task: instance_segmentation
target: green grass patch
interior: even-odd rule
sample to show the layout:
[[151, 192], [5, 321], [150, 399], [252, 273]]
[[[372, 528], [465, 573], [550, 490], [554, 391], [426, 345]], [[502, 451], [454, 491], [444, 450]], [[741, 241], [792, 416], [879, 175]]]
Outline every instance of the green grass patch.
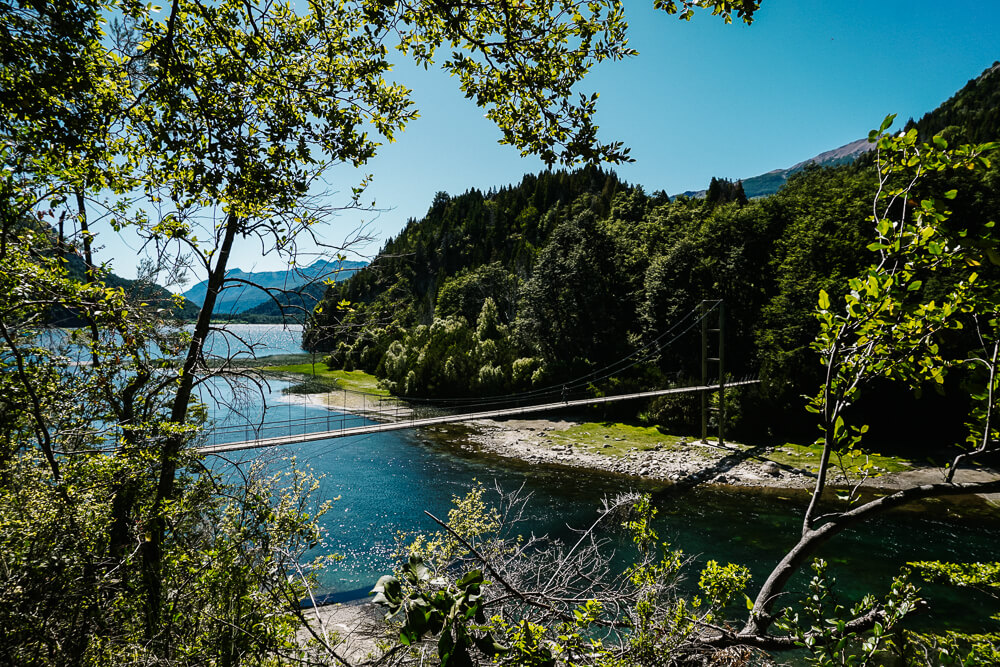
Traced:
[[305, 395], [310, 394], [323, 394], [340, 389], [338, 382], [334, 379], [322, 378], [318, 377], [314, 378], [310, 377], [304, 381], [282, 389], [282, 393], [287, 394]]
[[548, 432], [554, 444], [575, 446], [592, 450], [598, 453], [614, 456], [625, 456], [633, 450], [641, 451], [658, 449], [667, 450], [680, 447], [679, 442], [681, 438], [664, 432], [658, 427], [635, 426], [621, 423], [607, 422], [590, 422], [575, 425], [565, 430]]
[[[624, 456], [634, 451], [646, 451], [658, 449], [665, 451], [683, 449], [709, 456], [713, 456], [713, 450], [691, 444], [695, 439], [672, 435], [656, 427], [637, 426], [612, 422], [590, 422], [576, 425], [561, 431], [551, 431], [546, 433], [554, 445], [569, 445], [611, 456]], [[821, 446], [787, 443], [765, 453], [762, 447], [751, 460], [763, 461], [768, 460], [794, 468], [817, 472], [822, 452]], [[860, 455], [845, 457], [843, 463], [853, 473], [857, 473], [862, 465], [870, 462], [873, 473], [899, 472], [911, 469], [915, 464], [906, 458], [885, 456], [878, 454]], [[728, 442], [727, 447], [744, 451], [755, 448], [751, 445]], [[689, 444], [680, 444], [683, 439]], [[838, 462], [834, 456], [833, 465]]]
[[[791, 443], [787, 443], [762, 456], [762, 460], [766, 458], [780, 464], [817, 471], [822, 453], [822, 447], [818, 445], [802, 445]], [[876, 453], [866, 454], [857, 454], [843, 457], [842, 464], [855, 473], [868, 462], [873, 466], [872, 472], [899, 472], [911, 469], [915, 463], [905, 458], [885, 456]], [[835, 455], [831, 459], [831, 465], [832, 469], [838, 469], [840, 463]]]
[[375, 376], [361, 371], [330, 370], [323, 363], [318, 363], [314, 366], [310, 363], [285, 365], [267, 366], [262, 369], [268, 372], [303, 375], [325, 382], [334, 383], [333, 390], [347, 389], [345, 390], [386, 396], [390, 395], [388, 391], [379, 387]]

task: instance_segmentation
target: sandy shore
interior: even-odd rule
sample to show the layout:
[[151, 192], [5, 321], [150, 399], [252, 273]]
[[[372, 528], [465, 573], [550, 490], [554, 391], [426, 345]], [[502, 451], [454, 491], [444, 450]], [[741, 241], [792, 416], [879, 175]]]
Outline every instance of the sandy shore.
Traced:
[[378, 654], [378, 640], [384, 636], [383, 612], [370, 602], [346, 604], [331, 604], [305, 610], [309, 628], [303, 627], [298, 630], [297, 639], [301, 646], [314, 645], [318, 656], [323, 656], [327, 653], [322, 646], [329, 646], [343, 659], [352, 664], [363, 663]]
[[376, 399], [371, 396], [351, 391], [335, 391], [335, 392], [311, 394], [284, 394], [278, 400], [282, 402], [289, 402], [327, 408], [339, 412], [369, 415], [374, 419], [376, 415], [383, 414], [388, 421], [396, 417], [403, 418], [409, 418], [411, 414], [411, 409], [405, 402], [393, 397], [387, 397]]

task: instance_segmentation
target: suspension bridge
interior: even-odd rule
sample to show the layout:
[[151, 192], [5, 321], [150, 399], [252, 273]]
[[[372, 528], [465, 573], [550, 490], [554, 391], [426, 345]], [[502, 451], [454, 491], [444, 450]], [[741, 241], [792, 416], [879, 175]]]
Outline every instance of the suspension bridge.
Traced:
[[[379, 401], [377, 409], [363, 409], [356, 414], [344, 412], [335, 416], [286, 420], [282, 422], [268, 422], [265, 426], [288, 431], [300, 425], [303, 432], [270, 437], [256, 437], [238, 441], [204, 445], [197, 449], [200, 454], [220, 454], [249, 449], [281, 446], [328, 439], [363, 435], [484, 419], [499, 419], [586, 406], [595, 406], [622, 401], [645, 399], [674, 394], [711, 392], [726, 388], [756, 384], [760, 380], [750, 379], [707, 385], [681, 387], [609, 396], [562, 400], [543, 403], [417, 418], [415, 410], [396, 401]], [[239, 432], [260, 434], [263, 429], [242, 425], [234, 427], [223, 427], [213, 430], [213, 436], [230, 436]], [[305, 430], [323, 426], [325, 421], [327, 428], [320, 430]], [[355, 426], [349, 425], [359, 420], [365, 423]], [[338, 425], [330, 429], [331, 421]]]
[[[726, 377], [724, 358], [724, 318], [722, 301], [704, 301], [659, 335], [624, 358], [565, 384], [505, 396], [432, 400], [408, 398], [404, 401], [360, 392], [361, 409], [349, 409], [346, 390], [343, 408], [332, 408], [324, 416], [217, 427], [211, 430], [211, 443], [197, 448], [202, 454], [221, 454], [236, 451], [285, 445], [485, 419], [500, 419], [577, 407], [591, 406], [677, 394], [699, 393], [701, 402], [702, 438], [707, 437], [710, 392], [719, 392], [718, 410], [724, 412], [726, 388], [758, 384], [758, 379], [734, 380]], [[695, 386], [683, 386], [597, 397], [590, 390], [595, 384], [654, 358], [698, 324], [701, 324], [701, 383]], [[720, 444], [723, 440], [724, 418], [718, 420]], [[431, 407], [422, 415], [416, 410], [423, 403]], [[710, 381], [710, 367], [714, 364], [717, 379]], [[445, 413], [446, 406], [457, 411]], [[327, 398], [327, 407], [333, 403]]]

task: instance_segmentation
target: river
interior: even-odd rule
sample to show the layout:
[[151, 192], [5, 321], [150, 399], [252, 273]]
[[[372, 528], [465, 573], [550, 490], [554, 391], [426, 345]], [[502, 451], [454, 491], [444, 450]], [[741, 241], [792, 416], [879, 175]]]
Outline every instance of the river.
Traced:
[[[687, 586], [694, 586], [700, 564], [709, 559], [746, 564], [759, 584], [798, 535], [805, 495], [788, 491], [699, 488], [679, 494], [664, 486], [644, 485], [640, 480], [564, 467], [531, 465], [473, 454], [462, 446], [462, 428], [444, 428], [429, 432], [394, 432], [329, 440], [241, 453], [233, 461], [266, 456], [275, 470], [289, 464], [287, 456], [323, 475], [319, 499], [339, 498], [322, 521], [326, 536], [316, 555], [333, 552], [344, 557], [330, 566], [320, 581], [319, 593], [334, 601], [364, 597], [379, 576], [389, 571], [397, 532], [436, 529], [423, 510], [445, 517], [453, 497], [464, 495], [476, 479], [491, 487], [494, 480], [506, 489], [523, 488], [532, 494], [532, 522], [525, 530], [568, 536], [568, 527], [582, 527], [594, 521], [601, 496], [639, 487], [653, 493], [659, 513], [659, 536], [695, 558]], [[950, 505], [929, 503], [916, 512], [897, 512], [873, 519], [833, 540], [820, 555], [826, 559], [846, 598], [857, 599], [864, 592], [884, 593], [904, 562], [925, 559], [975, 561], [994, 560], [1000, 539], [1000, 522], [990, 510], [955, 518]], [[938, 627], [975, 626], [992, 612], [987, 600], [975, 595], [925, 586], [934, 603], [933, 615], [924, 619]], [[287, 383], [272, 380], [262, 396], [269, 421], [326, 416], [330, 411], [280, 393]], [[241, 401], [237, 415], [212, 403], [211, 417], [221, 422], [247, 419], [258, 422], [262, 405], [260, 399]], [[277, 353], [297, 353], [296, 332], [284, 332], [271, 348]], [[793, 588], [803, 588], [806, 582], [802, 577]]]

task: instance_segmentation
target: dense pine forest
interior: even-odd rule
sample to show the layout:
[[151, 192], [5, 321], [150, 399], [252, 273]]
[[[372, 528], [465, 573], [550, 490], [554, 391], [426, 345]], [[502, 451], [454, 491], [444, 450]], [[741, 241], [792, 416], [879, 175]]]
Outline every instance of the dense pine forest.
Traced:
[[[598, 393], [690, 382], [700, 377], [700, 341], [695, 330], [644, 362], [592, 383], [586, 376], [648, 346], [662, 344], [662, 335], [705, 300], [723, 299], [727, 324], [727, 371], [735, 376], [760, 375], [760, 391], [743, 391], [729, 407], [729, 426], [747, 436], [811, 437], [813, 430], [801, 398], [818, 384], [822, 370], [810, 345], [819, 329], [814, 314], [821, 289], [840, 302], [851, 278], [869, 261], [873, 230], [869, 220], [876, 186], [875, 155], [870, 152], [849, 165], [809, 168], [793, 175], [777, 194], [748, 201], [740, 184], [714, 178], [703, 199], [648, 192], [598, 168], [527, 175], [518, 184], [484, 192], [473, 190], [454, 197], [438, 192], [423, 220], [412, 220], [397, 237], [388, 241], [370, 267], [327, 293], [305, 338], [308, 348], [329, 353], [330, 366], [374, 372], [397, 395], [438, 398], [499, 395], [573, 383], [570, 388]], [[879, 409], [863, 417], [871, 423], [873, 440], [887, 446], [948, 441], [959, 436], [935, 425], [962, 422], [939, 417], [967, 410], [961, 392], [925, 392], [918, 398], [905, 389], [886, 387]], [[915, 124], [923, 140], [939, 132], [964, 140], [998, 139], [1000, 68], [995, 66]], [[953, 224], [981, 227], [1000, 205], [1000, 178], [995, 167], [973, 175], [932, 178], [927, 184], [928, 191], [958, 190]], [[677, 428], [692, 428], [695, 412], [686, 401], [662, 399], [643, 409], [644, 418]], [[910, 416], [903, 425], [897, 417], [901, 410]], [[918, 416], [936, 414], [933, 423]]]

